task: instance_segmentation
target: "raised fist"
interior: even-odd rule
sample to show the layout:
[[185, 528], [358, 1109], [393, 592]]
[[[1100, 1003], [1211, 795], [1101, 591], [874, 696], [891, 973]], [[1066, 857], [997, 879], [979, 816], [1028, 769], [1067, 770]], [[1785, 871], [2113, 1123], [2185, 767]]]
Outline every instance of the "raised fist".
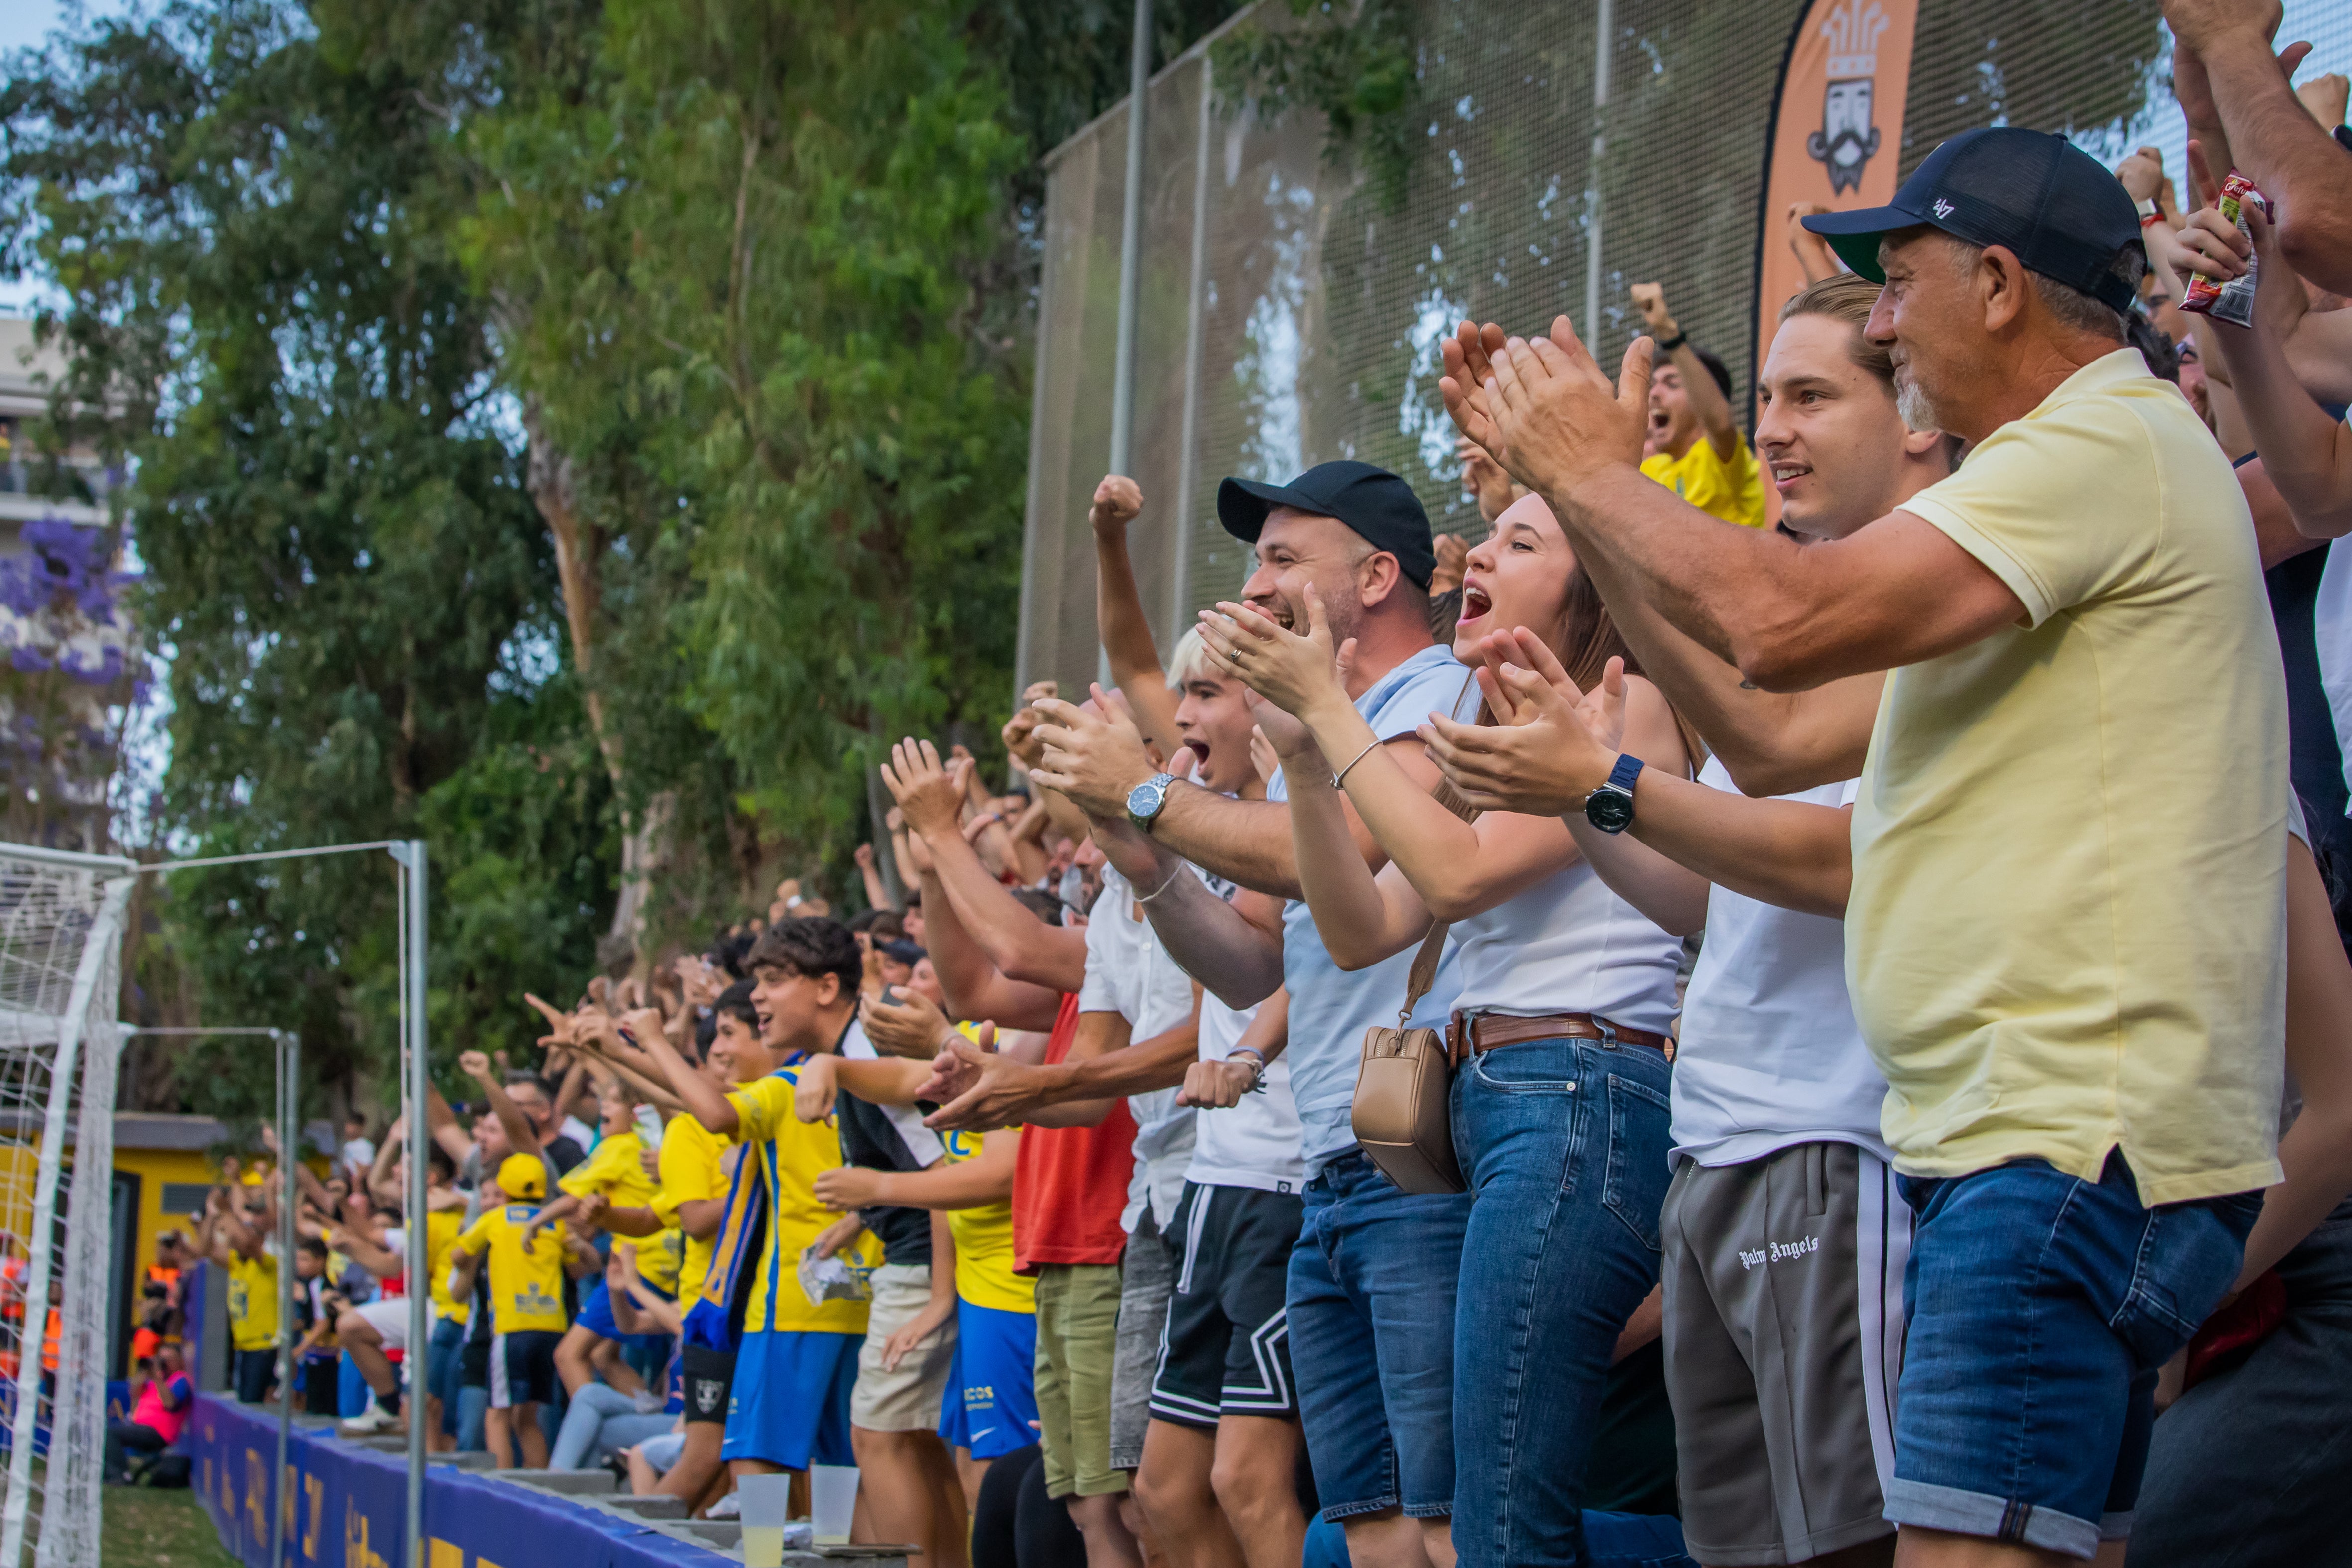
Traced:
[[1108, 475], [1103, 479], [1095, 493], [1089, 513], [1089, 526], [1098, 531], [1121, 531], [1139, 512], [1142, 503], [1139, 489], [1133, 479], [1120, 475]]

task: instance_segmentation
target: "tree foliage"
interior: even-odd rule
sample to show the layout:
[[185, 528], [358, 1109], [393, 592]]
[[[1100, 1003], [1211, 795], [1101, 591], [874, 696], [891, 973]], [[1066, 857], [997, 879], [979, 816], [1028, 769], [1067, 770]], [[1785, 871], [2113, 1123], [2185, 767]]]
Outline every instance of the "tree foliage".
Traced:
[[[594, 965], [741, 915], [769, 874], [815, 870], [839, 892], [867, 823], [868, 764], [896, 734], [948, 731], [984, 744], [1011, 702], [1043, 153], [1126, 91], [1130, 9], [1119, 0], [170, 0], [9, 59], [0, 96], [0, 270], [45, 278], [65, 301], [40, 324], [72, 359], [51, 436], [90, 442], [130, 476], [116, 496], [146, 571], [133, 614], [167, 668], [170, 752], [147, 852], [211, 853], [423, 835], [434, 865], [432, 1007], [436, 1051], [525, 1045], [520, 991], [570, 994]], [[301, 1026], [321, 1078], [392, 1059], [394, 884], [388, 860], [363, 856], [175, 875], [150, 921], [134, 1009]], [[146, 1102], [234, 1114], [266, 1102], [267, 1078], [229, 1050], [148, 1060]], [[1230, 0], [1160, 0], [1156, 48], [1166, 59], [1231, 12]], [[640, 926], [629, 915], [640, 872], [656, 897]]]

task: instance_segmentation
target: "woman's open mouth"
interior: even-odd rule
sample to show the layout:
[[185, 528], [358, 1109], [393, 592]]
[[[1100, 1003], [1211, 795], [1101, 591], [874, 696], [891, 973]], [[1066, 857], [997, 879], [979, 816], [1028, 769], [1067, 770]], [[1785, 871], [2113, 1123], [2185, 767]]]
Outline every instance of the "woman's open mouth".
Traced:
[[1465, 580], [1463, 588], [1463, 603], [1458, 623], [1466, 623], [1482, 618], [1492, 610], [1491, 600], [1486, 591], [1475, 583]]

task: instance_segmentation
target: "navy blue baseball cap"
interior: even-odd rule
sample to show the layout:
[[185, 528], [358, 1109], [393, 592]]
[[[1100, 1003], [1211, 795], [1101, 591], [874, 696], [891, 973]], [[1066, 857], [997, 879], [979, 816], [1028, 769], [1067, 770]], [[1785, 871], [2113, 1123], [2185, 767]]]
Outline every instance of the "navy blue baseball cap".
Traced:
[[1231, 476], [1222, 481], [1218, 495], [1218, 516], [1227, 532], [1255, 544], [1272, 509], [1280, 506], [1336, 519], [1377, 548], [1395, 554], [1404, 575], [1425, 591], [1435, 568], [1433, 531], [1426, 513], [1409, 484], [1391, 472], [1360, 461], [1339, 460], [1317, 465], [1281, 487]]
[[1878, 243], [1888, 232], [1925, 225], [1979, 247], [2001, 246], [2011, 250], [2028, 269], [2075, 289], [2122, 313], [2132, 310], [2145, 259], [2136, 204], [2111, 173], [2062, 135], [2015, 128], [1972, 130], [1947, 140], [1932, 151], [1885, 206], [1806, 216], [1803, 226], [1824, 237], [1848, 268], [1871, 282], [1885, 283], [1878, 261]]

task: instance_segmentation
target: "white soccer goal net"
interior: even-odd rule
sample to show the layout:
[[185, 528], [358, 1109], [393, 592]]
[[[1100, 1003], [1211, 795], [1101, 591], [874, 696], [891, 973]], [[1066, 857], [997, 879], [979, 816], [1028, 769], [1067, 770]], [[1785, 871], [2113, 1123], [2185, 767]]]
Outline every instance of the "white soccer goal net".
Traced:
[[6, 1446], [0, 1482], [0, 1568], [23, 1568], [29, 1545], [36, 1568], [98, 1568], [107, 1365], [113, 1111], [122, 1038], [116, 1019], [121, 931], [133, 872], [130, 861], [0, 844], [0, 1442]]

